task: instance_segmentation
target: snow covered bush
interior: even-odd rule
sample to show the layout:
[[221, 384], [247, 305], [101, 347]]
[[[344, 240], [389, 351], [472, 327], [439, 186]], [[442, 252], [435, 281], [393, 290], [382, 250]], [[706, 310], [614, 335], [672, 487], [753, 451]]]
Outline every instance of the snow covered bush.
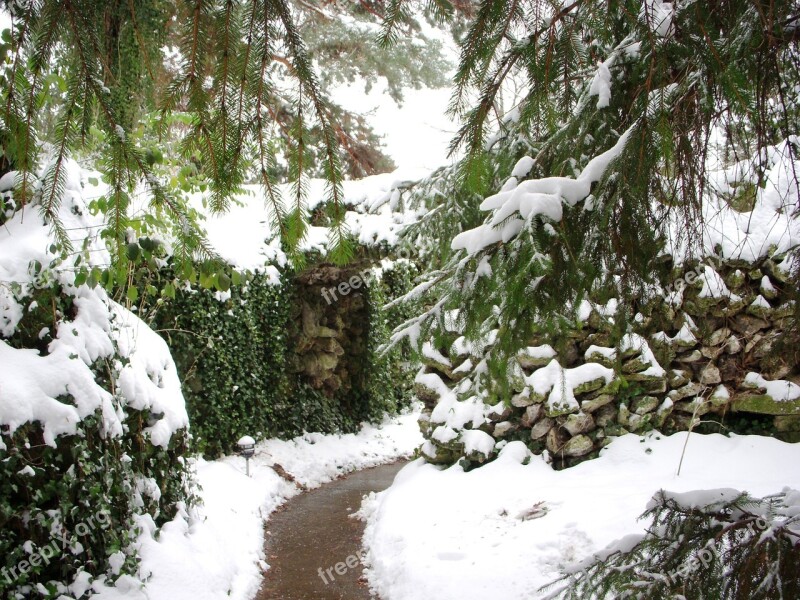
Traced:
[[[192, 500], [189, 468], [182, 456], [186, 447], [188, 420], [177, 372], [165, 342], [131, 311], [112, 300], [94, 280], [90, 282], [83, 267], [102, 264], [109, 259], [102, 242], [92, 235], [98, 224], [85, 203], [80, 169], [69, 161], [60, 216], [66, 230], [76, 237], [78, 251], [72, 254], [58, 253], [50, 227], [40, 216], [35, 202], [9, 216], [0, 236], [0, 550], [2, 573], [0, 589], [5, 597], [80, 597], [95, 579], [111, 581], [137, 572], [136, 549], [131, 544], [138, 530], [169, 520]], [[0, 184], [4, 190], [15, 176], [12, 172]]]
[[653, 520], [646, 534], [628, 536], [572, 568], [554, 585], [559, 587], [546, 598], [581, 599], [630, 598], [660, 600], [667, 598], [690, 598], [699, 600], [788, 599], [800, 597], [800, 512], [800, 492], [787, 489], [776, 495], [758, 499], [731, 488], [680, 493], [660, 492], [655, 495], [641, 519]]

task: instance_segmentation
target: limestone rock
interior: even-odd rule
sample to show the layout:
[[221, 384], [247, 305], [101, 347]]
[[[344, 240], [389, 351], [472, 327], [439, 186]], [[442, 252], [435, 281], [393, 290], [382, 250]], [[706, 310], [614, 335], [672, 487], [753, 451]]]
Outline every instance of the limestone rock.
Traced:
[[655, 426], [659, 428], [663, 426], [669, 416], [671, 415], [674, 408], [674, 404], [671, 399], [667, 399], [659, 405], [656, 411]]
[[526, 390], [524, 391], [513, 395], [511, 399], [511, 404], [515, 407], [519, 408], [523, 408], [534, 404], [534, 400], [532, 399], [530, 394], [530, 390]]
[[655, 393], [661, 393], [666, 391], [667, 387], [667, 380], [666, 375], [652, 375], [644, 373], [635, 373], [626, 376], [627, 381], [637, 382], [644, 391]]
[[652, 414], [638, 415], [640, 414], [631, 414], [628, 420], [628, 429], [634, 433], [644, 431], [652, 428]]
[[517, 425], [508, 421], [504, 421], [496, 424], [495, 426], [493, 434], [496, 437], [504, 437], [517, 429]]
[[745, 393], [736, 397], [732, 403], [732, 409], [735, 411], [747, 412], [765, 415], [800, 415], [800, 399], [792, 401], [776, 401], [769, 394]]
[[673, 369], [671, 372], [669, 382], [670, 387], [674, 389], [679, 388], [687, 384], [690, 380], [685, 370]]
[[616, 352], [611, 348], [607, 348], [596, 346], [591, 346], [585, 353], [585, 359], [589, 362], [596, 362], [608, 368], [613, 368], [615, 365], [615, 356]]
[[744, 285], [745, 281], [745, 275], [740, 269], [736, 269], [728, 274], [724, 279], [727, 286], [732, 289], [739, 289]]
[[577, 435], [569, 440], [563, 447], [563, 455], [570, 457], [578, 457], [583, 456], [591, 452], [594, 448], [594, 443], [587, 435]]
[[774, 423], [775, 427], [778, 432], [796, 432], [800, 431], [800, 415], [793, 415], [789, 416], [775, 416]]
[[747, 339], [751, 338], [755, 333], [769, 327], [770, 323], [765, 320], [755, 316], [743, 313], [735, 316], [730, 323], [730, 328], [739, 333]]
[[635, 398], [632, 404], [632, 408], [633, 412], [639, 415], [644, 415], [653, 411], [659, 406], [659, 398], [652, 396], [643, 396], [641, 397]]
[[511, 417], [512, 413], [511, 409], [502, 403], [498, 403], [488, 414], [488, 419], [492, 422], [499, 422], [507, 420]]
[[687, 363], [693, 363], [702, 360], [702, 355], [699, 350], [693, 350], [691, 352], [677, 356], [676, 359], [678, 362]]
[[762, 279], [763, 273], [760, 268], [756, 268], [748, 271], [747, 276], [750, 281], [756, 281]]
[[707, 385], [711, 385], [718, 384], [722, 381], [719, 369], [712, 363], [708, 363], [703, 369], [700, 373], [700, 383]]
[[569, 415], [562, 426], [573, 436], [590, 431], [595, 428], [595, 423], [593, 418], [590, 414], [582, 413]]
[[709, 398], [710, 403], [715, 407], [720, 407], [725, 405], [729, 402], [730, 398], [730, 392], [725, 385], [719, 385], [714, 391]]
[[617, 419], [618, 412], [616, 407], [612, 405], [605, 405], [597, 410], [593, 415], [597, 426], [603, 428], [615, 423]]
[[617, 419], [620, 425], [626, 427], [628, 426], [631, 413], [626, 404], [620, 404], [618, 411]]
[[579, 396], [590, 392], [595, 391], [600, 389], [606, 385], [606, 380], [602, 377], [594, 379], [578, 385], [574, 388], [573, 392], [575, 396]]
[[786, 283], [788, 279], [788, 273], [779, 268], [775, 261], [771, 259], [767, 259], [761, 266], [762, 270], [766, 273], [773, 279], [781, 283]]
[[695, 382], [690, 382], [682, 387], [671, 391], [668, 396], [673, 402], [677, 402], [686, 398], [695, 397], [702, 391], [703, 387], [699, 384]]
[[747, 314], [762, 319], [769, 319], [772, 314], [773, 310], [771, 306], [763, 296], [759, 295], [747, 308]]
[[527, 407], [521, 419], [521, 423], [523, 427], [528, 428], [532, 427], [540, 418], [543, 414], [544, 410], [542, 404], [535, 404]]
[[552, 359], [556, 357], [556, 352], [550, 345], [544, 344], [545, 345], [527, 347], [519, 352], [516, 358], [519, 365], [525, 369], [530, 370], [546, 366]]
[[742, 351], [742, 347], [741, 342], [737, 336], [733, 335], [728, 338], [728, 339], [724, 347], [725, 354], [736, 354]]
[[733, 355], [729, 356], [724, 356], [719, 359], [717, 363], [722, 381], [727, 382], [733, 382], [739, 379], [741, 372], [738, 355]]
[[531, 430], [530, 436], [532, 440], [538, 440], [547, 435], [550, 430], [554, 428], [555, 422], [554, 420], [548, 417], [545, 417], [535, 423]]
[[700, 350], [702, 356], [707, 359], [714, 360], [718, 358], [722, 353], [724, 349], [723, 347], [704, 346]]
[[431, 406], [439, 400], [440, 396], [438, 391], [420, 382], [415, 382], [414, 387], [415, 395], [424, 403], [429, 406]]
[[567, 435], [558, 427], [553, 427], [548, 433], [546, 439], [546, 446], [548, 451], [554, 456], [558, 454], [562, 449], [567, 441]]
[[723, 345], [731, 335], [731, 331], [727, 327], [723, 327], [714, 331], [709, 337], [707, 344], [709, 346], [713, 346], [714, 347]]
[[762, 279], [759, 290], [763, 297], [769, 300], [773, 300], [777, 298], [778, 294], [777, 290], [772, 284], [768, 276], [765, 275]]
[[624, 363], [621, 369], [623, 373], [628, 374], [639, 373], [646, 370], [651, 366], [649, 362], [640, 357], [635, 358], [631, 359]]
[[594, 398], [585, 400], [581, 402], [581, 409], [585, 412], [591, 413], [610, 403], [614, 400], [614, 396], [610, 394], [601, 394]]
[[698, 416], [702, 416], [710, 412], [712, 408], [711, 404], [698, 397], [697, 397], [692, 400], [675, 403], [674, 410], [690, 414], [695, 414]]

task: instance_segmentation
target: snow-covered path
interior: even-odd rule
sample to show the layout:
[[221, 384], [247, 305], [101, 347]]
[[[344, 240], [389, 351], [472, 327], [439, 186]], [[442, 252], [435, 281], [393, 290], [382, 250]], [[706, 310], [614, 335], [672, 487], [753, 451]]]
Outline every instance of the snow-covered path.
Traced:
[[264, 552], [264, 524], [278, 507], [302, 492], [301, 487], [276, 474], [282, 469], [305, 488], [313, 489], [355, 471], [396, 461], [413, 453], [422, 441], [417, 422], [418, 409], [396, 418], [388, 418], [380, 425], [366, 425], [357, 434], [333, 435], [309, 433], [291, 440], [267, 440], [257, 445], [255, 458], [251, 461], [251, 477], [246, 477], [244, 459], [234, 455], [212, 462], [199, 460], [196, 465], [202, 505], [188, 513], [184, 512], [162, 527], [156, 540], [148, 528], [140, 533], [137, 544], [141, 558], [141, 576], [150, 577], [144, 590], [134, 578], [121, 578], [113, 589], [98, 581], [92, 586], [98, 593], [93, 600], [250, 600], [256, 596], [271, 560]]

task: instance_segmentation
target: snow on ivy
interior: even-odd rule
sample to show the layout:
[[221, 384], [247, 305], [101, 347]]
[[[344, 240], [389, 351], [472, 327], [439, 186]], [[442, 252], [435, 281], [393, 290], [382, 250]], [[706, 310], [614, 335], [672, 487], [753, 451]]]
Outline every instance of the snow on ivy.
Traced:
[[[17, 348], [0, 339], [0, 424], [6, 428], [3, 434], [10, 435], [27, 423], [39, 423], [45, 443], [54, 447], [59, 436], [76, 434], [80, 423], [91, 415], [98, 415], [101, 435], [118, 436], [122, 434], [127, 409], [150, 411], [151, 425], [146, 429], [153, 444], [165, 447], [175, 432], [189, 425], [177, 372], [166, 343], [135, 315], [109, 298], [101, 287], [75, 286], [75, 268], [51, 252], [53, 242], [49, 226], [37, 215], [35, 206], [16, 213], [5, 225], [0, 248], [0, 334], [7, 339], [13, 336], [26, 311], [36, 307], [31, 297], [37, 289], [60, 285], [63, 293], [72, 297], [75, 315], [70, 318], [57, 316], [53, 338], [44, 354], [34, 349]], [[60, 214], [66, 230], [88, 236], [88, 265], [108, 263], [108, 256], [102, 242], [91, 235], [102, 224], [101, 217], [90, 214], [84, 195], [81, 170], [74, 161], [66, 162], [66, 188]], [[101, 359], [109, 362], [115, 396], [97, 382], [93, 368]], [[6, 448], [1, 438], [0, 448]]]

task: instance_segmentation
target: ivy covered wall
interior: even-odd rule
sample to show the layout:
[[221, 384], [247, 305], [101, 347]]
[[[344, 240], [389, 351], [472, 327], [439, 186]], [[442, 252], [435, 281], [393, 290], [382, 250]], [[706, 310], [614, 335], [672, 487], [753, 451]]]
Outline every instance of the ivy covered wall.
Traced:
[[[235, 451], [235, 443], [244, 433], [256, 437], [291, 437], [306, 431], [355, 431], [361, 422], [379, 418], [387, 411], [394, 411], [410, 398], [412, 376], [399, 350], [382, 357], [377, 350], [387, 339], [389, 314], [381, 309], [387, 297], [405, 291], [411, 278], [393, 276], [383, 278], [374, 274], [367, 262], [342, 268], [327, 264], [313, 265], [297, 275], [285, 275], [278, 286], [263, 274], [249, 275], [225, 292], [206, 289], [178, 290], [174, 299], [164, 304], [157, 313], [154, 327], [168, 342], [183, 382], [193, 437], [198, 450], [210, 458]], [[361, 284], [326, 300], [322, 292], [357, 277]]]

